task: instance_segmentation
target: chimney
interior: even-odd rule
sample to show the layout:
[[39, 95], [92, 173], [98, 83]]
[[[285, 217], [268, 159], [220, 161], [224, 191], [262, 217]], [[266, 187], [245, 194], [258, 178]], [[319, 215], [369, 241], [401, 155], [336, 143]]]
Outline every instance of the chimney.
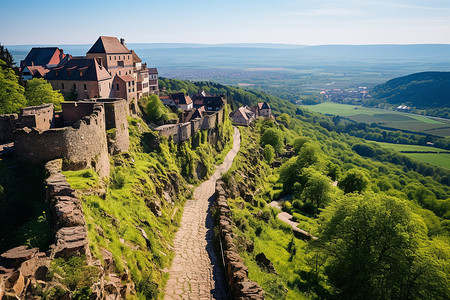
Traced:
[[120, 43], [125, 46], [125, 42], [124, 38], [120, 38]]
[[31, 64], [31, 66], [34, 66], [34, 61], [32, 61]]

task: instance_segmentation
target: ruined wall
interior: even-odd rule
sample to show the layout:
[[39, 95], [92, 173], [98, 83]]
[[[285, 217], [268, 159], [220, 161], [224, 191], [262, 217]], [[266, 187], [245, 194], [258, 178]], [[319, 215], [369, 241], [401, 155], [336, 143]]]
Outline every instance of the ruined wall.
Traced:
[[34, 162], [44, 162], [58, 158], [63, 158], [64, 162], [64, 168], [74, 170], [92, 167], [98, 172], [100, 176], [108, 176], [110, 168], [105, 129], [105, 117], [103, 105], [95, 103], [93, 108], [93, 112], [89, 115], [84, 117], [70, 127], [59, 128], [55, 128], [44, 131], [28, 128], [20, 129], [15, 132], [15, 145], [17, 157]]
[[82, 118], [91, 114], [92, 113], [94, 108], [95, 102], [91, 102], [82, 101], [78, 102], [63, 102], [61, 103], [62, 107], [62, 114], [63, 120], [65, 125], [71, 125], [75, 123], [81, 119]]
[[228, 205], [227, 196], [224, 188], [225, 184], [220, 180], [216, 182], [215, 195], [216, 201], [214, 205], [218, 221], [219, 231], [221, 242], [222, 253], [225, 264], [225, 269], [229, 286], [232, 294], [232, 299], [239, 299], [260, 300], [264, 299], [265, 292], [259, 285], [258, 283], [253, 281], [248, 278], [248, 269], [244, 264], [233, 241], [232, 222], [230, 215], [230, 209]]
[[42, 105], [23, 108], [20, 109], [19, 118], [19, 123], [18, 127], [22, 128], [27, 127], [33, 127], [39, 130], [48, 130], [51, 126], [53, 122], [54, 108], [53, 103], [45, 104]]
[[9, 114], [7, 115], [0, 115], [0, 142], [12, 141], [13, 139], [13, 132], [17, 127], [18, 115], [16, 114]]
[[186, 123], [173, 124], [169, 124], [157, 127], [156, 130], [160, 136], [172, 137], [174, 142], [177, 143], [185, 141], [196, 134], [200, 130], [207, 130], [215, 128], [217, 124], [223, 123], [224, 113], [223, 108], [216, 112], [206, 112], [202, 119], [196, 119]]
[[128, 112], [128, 105], [127, 101], [122, 99], [123, 100], [119, 100], [107, 102], [103, 102], [105, 110], [105, 117], [108, 142], [108, 149], [110, 154], [115, 154], [128, 151], [129, 147], [129, 141], [128, 122], [127, 118]]
[[201, 126], [201, 130], [205, 130], [214, 128], [216, 125], [217, 112], [213, 114], [204, 116], [203, 121]]

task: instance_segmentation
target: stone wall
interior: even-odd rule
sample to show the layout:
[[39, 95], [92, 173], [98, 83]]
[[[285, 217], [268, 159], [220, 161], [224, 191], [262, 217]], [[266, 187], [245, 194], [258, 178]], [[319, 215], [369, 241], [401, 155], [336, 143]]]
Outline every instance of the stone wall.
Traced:
[[232, 222], [230, 215], [230, 209], [228, 205], [227, 196], [224, 188], [225, 184], [219, 180], [216, 183], [215, 195], [216, 201], [214, 204], [219, 225], [219, 233], [223, 250], [223, 257], [225, 264], [225, 270], [227, 274], [228, 284], [229, 284], [233, 299], [240, 299], [259, 300], [264, 299], [264, 290], [255, 282], [248, 278], [248, 269], [244, 264], [233, 241]]
[[27, 128], [16, 130], [15, 135], [15, 146], [17, 157], [34, 162], [44, 162], [58, 158], [63, 158], [64, 162], [64, 168], [75, 170], [92, 167], [103, 177], [109, 175], [110, 168], [105, 129], [105, 116], [104, 109], [102, 104], [95, 103], [91, 114], [82, 118], [77, 122], [71, 126], [62, 128], [53, 128], [45, 131], [41, 131], [34, 128]]
[[31, 128], [33, 127], [39, 130], [48, 130], [51, 126], [53, 122], [54, 110], [53, 103], [48, 103], [50, 104], [45, 104], [37, 106], [28, 107], [22, 108], [20, 110], [18, 127], [21, 128], [27, 127]]
[[50, 205], [53, 217], [53, 226], [55, 233], [54, 244], [50, 246], [49, 254], [50, 258], [59, 257], [69, 257], [75, 255], [82, 254], [90, 256], [88, 244], [87, 229], [82, 208], [81, 201], [76, 197], [75, 192], [70, 186], [62, 172], [62, 159], [57, 159], [49, 162], [45, 165], [47, 175], [46, 184], [46, 192], [47, 190], [46, 200]]
[[129, 141], [128, 122], [127, 118], [128, 114], [128, 105], [127, 101], [122, 99], [122, 100], [113, 101], [109, 102], [103, 102], [105, 108], [106, 126], [107, 133], [114, 129], [112, 133], [107, 135], [108, 141], [108, 148], [110, 154], [115, 154], [128, 151], [129, 147]]
[[179, 143], [188, 140], [192, 136], [193, 136], [200, 130], [206, 130], [213, 129], [219, 124], [223, 123], [224, 114], [223, 113], [223, 108], [216, 112], [205, 112], [204, 117], [200, 119], [196, 119], [189, 122], [184, 123], [172, 124], [163, 125], [156, 128], [156, 130], [160, 136], [171, 137], [175, 143]]

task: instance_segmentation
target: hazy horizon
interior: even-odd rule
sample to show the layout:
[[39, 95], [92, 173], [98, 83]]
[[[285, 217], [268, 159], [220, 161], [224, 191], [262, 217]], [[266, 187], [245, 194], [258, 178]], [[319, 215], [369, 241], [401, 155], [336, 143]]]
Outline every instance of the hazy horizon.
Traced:
[[[5, 1], [0, 2], [1, 17], [0, 22], [0, 43], [7, 45], [15, 45], [92, 44], [99, 35], [105, 35], [123, 37], [130, 43], [148, 42], [157, 43], [185, 43], [208, 44], [249, 43], [263, 43], [301, 45], [362, 45], [385, 44], [450, 44], [450, 3], [445, 0], [430, 0], [425, 3], [419, 0], [399, 0], [395, 2], [368, 0], [352, 1], [348, 0], [332, 1], [281, 0], [213, 1], [195, 0], [189, 1], [175, 0], [152, 2], [137, 0], [130, 4], [115, 0], [77, 1], [76, 5], [55, 0], [39, 1], [24, 0], [15, 2]], [[18, 23], [17, 16], [24, 8], [34, 16], [45, 16], [41, 19], [22, 17]]]

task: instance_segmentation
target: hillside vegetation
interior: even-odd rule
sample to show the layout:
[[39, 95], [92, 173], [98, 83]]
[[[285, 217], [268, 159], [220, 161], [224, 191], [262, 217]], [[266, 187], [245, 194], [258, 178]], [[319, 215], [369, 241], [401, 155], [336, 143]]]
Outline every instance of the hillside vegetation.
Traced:
[[374, 87], [371, 93], [373, 100], [367, 101], [367, 105], [375, 105], [385, 103], [396, 105], [407, 105], [419, 109], [450, 108], [450, 72], [422, 72], [396, 78]]
[[[215, 87], [225, 90], [235, 104], [249, 104], [263, 100], [268, 101], [277, 117], [277, 122], [270, 120], [258, 121], [250, 128], [241, 128], [242, 144], [233, 166], [223, 179], [227, 184], [237, 247], [249, 270], [249, 278], [256, 281], [266, 290], [267, 299], [308, 299], [313, 298], [362, 299], [445, 299], [449, 297], [450, 257], [449, 235], [450, 231], [450, 204], [449, 171], [421, 163], [395, 151], [381, 147], [337, 130], [331, 117], [315, 114], [272, 96], [225, 87]], [[318, 241], [308, 242], [295, 237], [291, 228], [276, 217], [280, 211], [268, 205], [272, 200], [284, 200], [283, 207], [303, 229], [318, 237]], [[293, 157], [277, 156], [273, 165], [271, 151], [266, 151], [268, 145], [277, 147], [281, 137], [282, 144], [293, 146]], [[261, 252], [273, 265], [261, 262]], [[264, 137], [270, 131], [270, 138]]]

